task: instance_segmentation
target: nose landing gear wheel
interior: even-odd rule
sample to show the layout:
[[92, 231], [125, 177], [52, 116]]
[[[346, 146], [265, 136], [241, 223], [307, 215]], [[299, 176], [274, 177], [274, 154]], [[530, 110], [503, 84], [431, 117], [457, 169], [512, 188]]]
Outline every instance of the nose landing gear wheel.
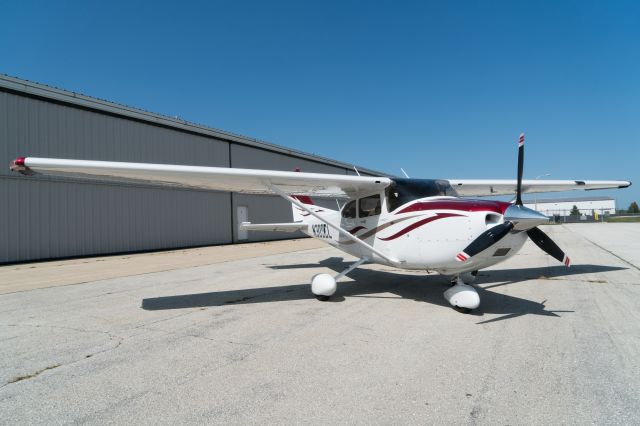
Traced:
[[458, 311], [462, 313], [468, 313], [479, 306], [480, 300], [478, 293], [473, 287], [465, 284], [460, 278], [456, 278], [455, 284], [444, 292], [445, 299]]

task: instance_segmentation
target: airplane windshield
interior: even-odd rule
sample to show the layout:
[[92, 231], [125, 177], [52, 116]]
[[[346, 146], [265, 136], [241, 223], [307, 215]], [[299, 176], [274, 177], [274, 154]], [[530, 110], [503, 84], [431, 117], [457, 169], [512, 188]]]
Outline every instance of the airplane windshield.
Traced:
[[388, 187], [386, 191], [388, 211], [390, 212], [411, 201], [421, 198], [436, 196], [458, 196], [447, 180], [419, 179], [404, 179], [398, 178], [393, 180], [393, 183]]

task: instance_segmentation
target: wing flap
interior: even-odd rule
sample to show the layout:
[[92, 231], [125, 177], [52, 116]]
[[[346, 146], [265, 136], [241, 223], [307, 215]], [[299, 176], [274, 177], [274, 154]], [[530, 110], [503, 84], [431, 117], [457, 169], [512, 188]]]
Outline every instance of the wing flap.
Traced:
[[11, 169], [24, 174], [34, 173], [106, 180], [129, 181], [176, 186], [254, 194], [273, 194], [271, 187], [276, 186], [289, 194], [306, 195], [317, 197], [346, 198], [359, 194], [376, 192], [389, 185], [391, 181], [385, 177], [374, 177], [328, 174], [230, 168], [138, 163], [96, 161], [27, 157], [15, 160]]

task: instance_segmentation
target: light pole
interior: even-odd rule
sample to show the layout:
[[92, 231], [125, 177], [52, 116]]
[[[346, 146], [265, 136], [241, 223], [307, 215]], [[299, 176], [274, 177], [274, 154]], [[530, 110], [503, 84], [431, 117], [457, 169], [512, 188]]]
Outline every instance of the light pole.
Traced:
[[[550, 176], [550, 173], [544, 173], [546, 174], [539, 175], [535, 177], [535, 180], [537, 180], [542, 177], [545, 177]], [[537, 194], [536, 192], [535, 199], [535, 209], [537, 212]]]

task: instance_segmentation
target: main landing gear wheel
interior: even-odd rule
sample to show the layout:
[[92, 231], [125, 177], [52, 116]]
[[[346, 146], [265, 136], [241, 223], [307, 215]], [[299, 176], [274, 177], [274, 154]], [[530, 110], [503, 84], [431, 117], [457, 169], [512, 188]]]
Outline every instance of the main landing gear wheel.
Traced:
[[336, 280], [329, 274], [324, 273], [322, 274], [318, 274], [313, 277], [311, 283], [311, 290], [318, 300], [323, 301], [327, 301], [335, 292], [337, 288]]
[[311, 290], [318, 300], [322, 301], [326, 301], [336, 292], [337, 286], [337, 281], [356, 268], [368, 260], [369, 258], [363, 257], [348, 267], [343, 271], [334, 277], [325, 273], [314, 275], [311, 281]]
[[462, 313], [468, 313], [479, 306], [480, 300], [478, 293], [473, 287], [465, 284], [460, 278], [456, 278], [455, 284], [444, 292], [445, 299], [458, 311]]

